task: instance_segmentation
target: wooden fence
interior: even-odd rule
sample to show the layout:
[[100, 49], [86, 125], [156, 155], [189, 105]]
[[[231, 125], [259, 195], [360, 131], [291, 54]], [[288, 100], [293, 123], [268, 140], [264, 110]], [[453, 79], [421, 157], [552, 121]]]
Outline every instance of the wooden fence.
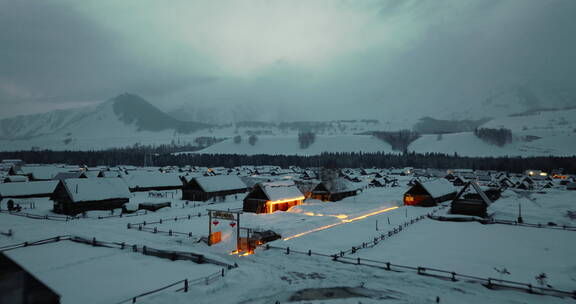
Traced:
[[285, 247], [271, 246], [267, 244], [259, 247], [268, 250], [273, 249], [283, 251], [286, 255], [295, 254], [328, 258], [335, 262], [378, 268], [387, 271], [400, 272], [411, 271], [415, 272], [419, 275], [427, 276], [449, 280], [455, 282], [462, 278], [468, 282], [481, 284], [489, 288], [495, 288], [522, 290], [532, 294], [545, 295], [564, 297], [571, 297], [576, 299], [576, 290], [572, 291], [568, 291], [551, 288], [538, 287], [528, 283], [518, 282], [491, 278], [487, 278], [457, 273], [457, 272], [422, 266], [410, 266], [395, 264], [390, 262], [367, 259], [359, 257], [354, 258], [352, 257], [341, 256], [337, 254], [330, 255], [317, 252], [311, 250], [305, 251], [294, 250], [289, 247]]
[[175, 287], [181, 287], [174, 291], [181, 292], [189, 292], [189, 286], [205, 284], [208, 285], [219, 280], [220, 279], [225, 276], [225, 271], [223, 268], [222, 270], [209, 275], [204, 277], [197, 278], [192, 280], [188, 279], [181, 280], [159, 288], [138, 295], [122, 301], [121, 301], [116, 304], [131, 303], [136, 303], [137, 299], [156, 293]]
[[175, 291], [182, 291], [187, 292], [190, 285], [210, 284], [225, 276], [226, 271], [238, 267], [236, 264], [233, 265], [208, 258], [203, 255], [190, 252], [174, 251], [155, 249], [147, 246], [133, 245], [122, 242], [112, 242], [100, 241], [95, 238], [89, 239], [77, 236], [63, 235], [37, 241], [27, 242], [0, 247], [0, 252], [3, 252], [25, 247], [36, 246], [64, 241], [70, 241], [93, 246], [122, 249], [127, 249], [147, 255], [173, 260], [185, 260], [192, 261], [196, 263], [208, 263], [223, 267], [220, 271], [204, 277], [197, 278], [192, 280], [186, 279], [167, 285], [151, 291], [146, 292], [117, 303], [135, 303], [137, 299], [142, 297], [168, 289], [172, 287], [183, 286]]
[[[359, 250], [367, 248], [371, 248], [377, 245], [378, 243], [399, 233], [409, 226], [426, 219], [426, 215], [422, 215], [410, 219], [397, 226], [390, 230], [372, 238], [371, 240], [363, 242], [356, 246], [352, 246], [351, 248], [339, 251], [336, 255], [343, 256], [349, 254], [354, 254]], [[432, 211], [427, 214], [427, 216], [432, 216], [440, 210], [447, 208], [447, 206], [443, 205], [433, 209]]]
[[22, 212], [12, 212], [5, 210], [0, 210], [0, 213], [8, 214], [23, 217], [34, 219], [48, 220], [59, 221], [68, 221], [75, 220], [81, 218], [81, 217], [64, 216], [52, 215], [41, 215]]
[[446, 217], [442, 216], [428, 215], [429, 218], [440, 221], [465, 222], [478, 222], [482, 224], [498, 224], [518, 226], [536, 228], [549, 229], [571, 231], [576, 231], [576, 226], [558, 225], [553, 223], [543, 224], [526, 223], [517, 221], [497, 219], [483, 219], [471, 217]]

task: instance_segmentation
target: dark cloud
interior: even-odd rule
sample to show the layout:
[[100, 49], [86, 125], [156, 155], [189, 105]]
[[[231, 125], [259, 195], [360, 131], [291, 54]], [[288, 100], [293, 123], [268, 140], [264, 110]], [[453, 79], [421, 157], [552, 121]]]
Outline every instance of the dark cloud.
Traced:
[[173, 1], [170, 5], [153, 1], [86, 2], [81, 5], [71, 1], [0, 0], [0, 104], [4, 114], [25, 112], [25, 108], [16, 104], [38, 105], [41, 110], [106, 99], [124, 91], [140, 94], [168, 111], [185, 103], [197, 107], [216, 107], [211, 113], [230, 108], [233, 113], [246, 113], [242, 109], [258, 109], [251, 119], [279, 119], [384, 118], [416, 107], [420, 114], [437, 113], [438, 109], [460, 107], [482, 101], [495, 92], [512, 86], [545, 87], [574, 98], [576, 73], [575, 0], [523, 1], [479, 0], [471, 1], [352, 1], [276, 2], [249, 1], [234, 3]]

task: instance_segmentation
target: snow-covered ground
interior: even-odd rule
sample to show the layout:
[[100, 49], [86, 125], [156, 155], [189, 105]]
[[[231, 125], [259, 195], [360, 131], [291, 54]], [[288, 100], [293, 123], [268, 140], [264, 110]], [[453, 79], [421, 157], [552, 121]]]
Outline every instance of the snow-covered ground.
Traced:
[[[287, 255], [279, 250], [256, 250], [255, 254], [241, 257], [229, 254], [235, 240], [234, 229], [223, 220], [218, 226], [226, 236], [222, 243], [211, 248], [197, 239], [208, 234], [208, 217], [204, 216], [149, 225], [158, 229], [194, 233], [192, 238], [127, 229], [127, 224], [204, 213], [207, 208], [223, 210], [241, 208], [243, 196], [230, 196], [222, 203], [191, 206], [180, 200], [176, 191], [172, 207], [134, 217], [96, 219], [96, 215], [108, 213], [89, 213], [90, 218], [62, 222], [30, 219], [2, 213], [0, 217], [0, 231], [14, 230], [13, 237], [0, 235], [0, 246], [70, 234], [106, 241], [116, 241], [149, 246], [158, 249], [187, 251], [201, 254], [230, 264], [237, 263], [239, 267], [228, 272], [224, 278], [209, 285], [193, 286], [188, 294], [168, 290], [139, 299], [139, 303], [272, 303], [276, 301], [306, 303], [380, 303], [384, 301], [403, 303], [429, 303], [440, 297], [442, 303], [573, 303], [572, 299], [533, 295], [520, 291], [487, 289], [481, 285], [464, 281], [452, 282], [408, 272], [397, 273], [369, 267], [335, 263], [329, 258], [293, 254]], [[401, 232], [351, 256], [381, 260], [411, 266], [435, 267], [470, 275], [499, 278], [494, 268], [507, 268], [511, 274], [503, 278], [537, 285], [534, 277], [543, 271], [549, 276], [548, 284], [563, 290], [576, 290], [576, 245], [573, 241], [576, 232], [501, 225], [483, 225], [475, 222], [465, 223], [442, 222], [425, 219], [407, 227]], [[192, 279], [218, 271], [220, 267], [181, 261], [174, 262], [126, 251], [62, 242], [12, 250], [8, 254], [62, 295], [63, 303], [105, 303], [116, 302], [185, 278]], [[399, 188], [368, 188], [358, 195], [335, 203], [310, 200], [288, 211], [271, 214], [242, 214], [241, 227], [275, 230], [283, 237], [270, 245], [330, 254], [349, 249], [388, 231], [409, 219], [431, 212], [432, 208], [402, 207], [402, 195], [406, 190], [407, 178], [401, 177]], [[490, 208], [496, 218], [515, 220], [519, 202], [525, 222], [552, 222], [574, 226], [576, 222], [567, 216], [567, 210], [576, 210], [569, 191], [551, 188], [545, 193], [508, 191]], [[145, 193], [136, 193], [130, 203], [168, 200], [151, 198]], [[26, 212], [49, 214], [50, 201], [42, 201], [41, 207]], [[324, 294], [335, 294], [341, 299], [321, 298]]]

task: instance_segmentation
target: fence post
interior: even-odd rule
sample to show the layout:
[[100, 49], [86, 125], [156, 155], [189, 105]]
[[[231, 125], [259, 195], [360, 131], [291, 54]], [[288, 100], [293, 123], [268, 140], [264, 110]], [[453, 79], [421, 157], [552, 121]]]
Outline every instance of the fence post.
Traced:
[[221, 271], [221, 276], [224, 277], [225, 273], [225, 269], [223, 268]]
[[133, 298], [132, 299], [132, 303], [136, 303], [136, 297], [135, 297]]
[[188, 292], [189, 286], [188, 279], [185, 279], [184, 284], [184, 292]]
[[97, 242], [95, 237], [93, 237], [92, 241], [92, 245], [95, 246], [96, 246], [96, 244]]
[[309, 248], [308, 253], [308, 255], [311, 256], [312, 252]]
[[142, 252], [145, 256], [146, 254], [146, 246], [143, 246], [142, 248]]
[[390, 271], [391, 270], [390, 266], [390, 262], [386, 262], [386, 270]]
[[169, 236], [172, 236], [172, 230], [170, 228], [169, 232]]
[[455, 272], [453, 272], [451, 273], [452, 277], [451, 280], [454, 281], [456, 281], [456, 276]]
[[131, 229], [131, 225], [129, 222], [127, 225], [127, 229]]
[[358, 265], [361, 264], [361, 259], [359, 256], [357, 259], [357, 263]]
[[290, 249], [288, 246], [286, 249], [286, 254], [290, 254]]
[[125, 242], [122, 242], [121, 245], [121, 246], [122, 251], [125, 247]]

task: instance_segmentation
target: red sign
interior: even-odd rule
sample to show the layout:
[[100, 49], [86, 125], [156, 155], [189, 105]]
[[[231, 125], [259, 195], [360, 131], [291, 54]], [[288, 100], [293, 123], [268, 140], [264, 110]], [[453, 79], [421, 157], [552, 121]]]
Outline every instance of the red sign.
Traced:
[[235, 222], [231, 222], [229, 225], [233, 228], [237, 225], [236, 224]]
[[217, 226], [219, 223], [220, 222], [216, 220], [212, 222], [214, 226]]

